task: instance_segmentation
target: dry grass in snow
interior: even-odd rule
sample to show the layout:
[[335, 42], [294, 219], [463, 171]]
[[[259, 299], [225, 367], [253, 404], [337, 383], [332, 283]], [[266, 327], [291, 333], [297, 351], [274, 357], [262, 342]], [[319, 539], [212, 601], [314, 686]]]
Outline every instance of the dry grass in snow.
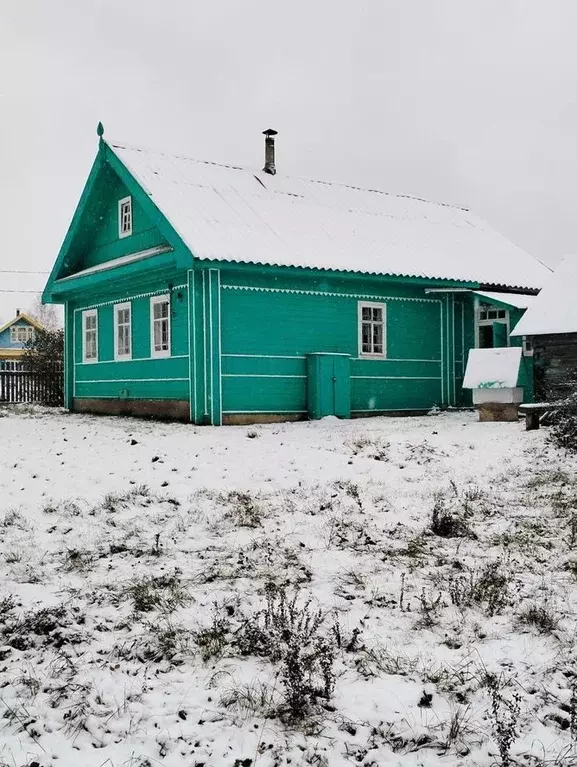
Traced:
[[574, 650], [577, 585], [577, 483], [574, 461], [545, 444], [546, 431], [526, 433], [518, 424], [479, 424], [471, 412], [420, 418], [213, 428], [70, 415], [33, 408], [1, 411], [0, 594], [0, 766], [18, 767], [72, 765], [119, 767], [230, 767], [430, 765], [577, 765], [577, 661]]

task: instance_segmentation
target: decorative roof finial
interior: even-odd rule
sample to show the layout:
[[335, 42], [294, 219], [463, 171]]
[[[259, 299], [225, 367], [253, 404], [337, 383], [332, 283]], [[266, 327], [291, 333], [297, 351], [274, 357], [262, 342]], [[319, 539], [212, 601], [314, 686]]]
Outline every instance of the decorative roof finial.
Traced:
[[103, 122], [99, 122], [97, 126], [97, 134], [101, 140], [103, 140], [102, 139], [104, 132], [104, 127], [102, 123]]

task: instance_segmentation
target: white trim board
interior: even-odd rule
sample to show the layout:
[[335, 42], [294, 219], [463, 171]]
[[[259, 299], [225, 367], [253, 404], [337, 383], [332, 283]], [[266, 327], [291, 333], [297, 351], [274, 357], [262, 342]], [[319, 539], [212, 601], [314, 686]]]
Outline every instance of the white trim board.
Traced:
[[208, 370], [207, 347], [207, 319], [206, 282], [205, 275], [207, 270], [202, 270], [202, 295], [203, 325], [203, 365], [204, 387], [203, 400], [204, 398], [204, 410], [203, 415], [205, 418], [209, 416], [208, 409]]
[[[105, 306], [112, 305], [122, 302], [126, 302], [141, 298], [145, 298], [157, 295], [166, 294], [168, 289], [166, 287], [161, 289], [146, 292], [103, 302], [94, 304], [90, 304], [85, 306], [74, 309], [74, 312], [83, 311], [87, 309], [98, 308]], [[178, 285], [174, 285], [169, 292], [171, 293], [177, 290], [183, 290], [187, 289], [187, 284], [180, 284]]]
[[306, 359], [306, 355], [278, 355], [256, 354], [249, 354], [223, 353], [221, 357], [242, 358], [255, 358], [278, 359]]
[[175, 396], [168, 397], [146, 396], [144, 397], [140, 395], [136, 396], [129, 395], [125, 397], [120, 397], [116, 395], [99, 394], [95, 395], [78, 395], [74, 394], [74, 399], [99, 399], [97, 400], [106, 399], [115, 400], [120, 402], [129, 400], [138, 401], [149, 400], [162, 402], [167, 401], [184, 401], [185, 397], [173, 397]]
[[173, 251], [170, 246], [156, 246], [156, 247], [127, 255], [93, 266], [59, 279], [55, 281], [55, 285], [87, 275], [104, 271], [146, 259], [151, 257]]
[[412, 302], [440, 302], [439, 298], [429, 298], [396, 296], [367, 294], [349, 293], [342, 293], [326, 291], [319, 291], [302, 289], [274, 288], [259, 286], [236, 285], [232, 284], [224, 284], [220, 288], [231, 290], [284, 293], [345, 298], [352, 298], [379, 301], [392, 300], [396, 300]]
[[148, 382], [168, 382], [173, 381], [177, 382], [188, 381], [188, 378], [177, 377], [179, 378], [147, 378], [125, 379], [120, 378], [110, 379], [91, 379], [77, 380], [76, 383], [78, 384], [111, 383], [125, 383]]
[[[195, 273], [192, 269], [187, 271], [187, 319], [189, 370], [189, 389], [190, 411], [190, 421], [195, 424], [197, 416], [197, 380], [196, 369], [197, 365], [196, 354], [196, 300], [195, 291]], [[191, 342], [191, 323], [192, 325], [192, 345]]]
[[222, 379], [222, 306], [221, 293], [222, 289], [221, 282], [221, 270], [217, 269], [217, 287], [218, 309], [218, 363], [219, 385], [219, 425], [222, 425], [223, 390]]
[[[269, 359], [297, 359], [302, 360], [306, 359], [308, 355], [279, 355], [257, 354], [251, 354], [223, 353], [221, 357], [230, 358], [246, 358]], [[387, 357], [376, 361], [392, 363], [433, 363], [438, 364], [443, 361], [439, 359], [395, 358]], [[325, 354], [333, 356], [350, 356], [351, 361], [375, 361], [371, 358], [354, 356], [344, 353], [322, 352], [312, 352], [309, 354]]]
[[248, 374], [226, 373], [222, 373], [220, 377], [233, 378], [289, 378], [306, 379], [308, 376], [305, 374]]
[[[134, 362], [147, 361], [158, 360], [158, 357], [146, 357], [142, 358], [136, 358], [116, 360], [115, 359], [105, 360], [99, 360], [96, 362], [89, 364], [114, 364], [118, 362]], [[188, 355], [172, 355], [168, 358], [160, 358], [163, 359], [184, 359], [188, 358]], [[75, 365], [80, 365], [87, 364], [89, 363], [77, 362], [76, 361]]]
[[274, 410], [236, 410], [232, 411], [224, 410], [222, 411], [223, 415], [248, 414], [306, 414], [309, 412], [305, 410], [282, 410], [276, 409]]
[[391, 412], [404, 412], [425, 411], [429, 410], [434, 406], [426, 405], [422, 407], [403, 408], [399, 407], [398, 408], [368, 409], [351, 409], [350, 413], [370, 413], [377, 417], [379, 416], [379, 414]]
[[374, 376], [368, 375], [364, 376], [354, 375], [350, 376], [351, 380], [356, 379], [379, 380], [442, 380], [440, 376]]

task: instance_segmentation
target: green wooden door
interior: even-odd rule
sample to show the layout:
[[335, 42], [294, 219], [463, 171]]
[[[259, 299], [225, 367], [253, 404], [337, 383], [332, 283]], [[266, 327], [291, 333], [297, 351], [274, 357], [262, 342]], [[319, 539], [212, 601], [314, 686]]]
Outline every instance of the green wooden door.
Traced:
[[500, 348], [508, 346], [507, 340], [508, 336], [507, 329], [507, 324], [503, 322], [493, 322], [493, 348]]
[[308, 355], [308, 374], [307, 389], [309, 418], [318, 419], [330, 415], [345, 418], [350, 418], [350, 357], [343, 354], [313, 353]]

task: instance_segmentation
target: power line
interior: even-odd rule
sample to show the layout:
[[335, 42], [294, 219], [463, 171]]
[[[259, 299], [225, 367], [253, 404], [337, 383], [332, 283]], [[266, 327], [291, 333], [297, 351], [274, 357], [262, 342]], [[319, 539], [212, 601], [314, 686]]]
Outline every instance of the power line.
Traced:
[[4, 289], [0, 289], [0, 293], [13, 293], [20, 294], [27, 293], [38, 294], [42, 294], [43, 290], [16, 290]]
[[46, 271], [22, 270], [0, 270], [0, 274], [48, 274], [50, 273]]

